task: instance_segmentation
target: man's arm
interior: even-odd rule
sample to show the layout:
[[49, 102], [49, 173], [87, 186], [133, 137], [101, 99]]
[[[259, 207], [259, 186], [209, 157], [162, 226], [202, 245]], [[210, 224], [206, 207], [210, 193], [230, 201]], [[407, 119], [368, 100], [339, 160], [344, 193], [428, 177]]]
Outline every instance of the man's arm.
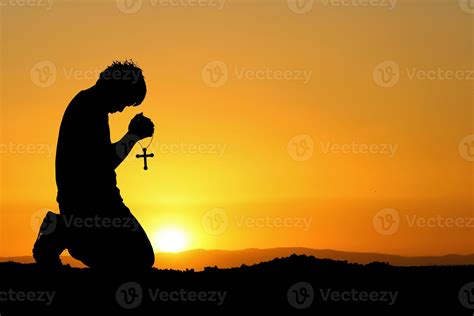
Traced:
[[150, 119], [144, 116], [141, 112], [135, 116], [132, 120], [129, 125], [129, 129], [122, 139], [112, 145], [111, 151], [111, 162], [115, 170], [128, 155], [138, 141], [144, 138], [151, 137], [154, 133], [154, 125]]
[[114, 170], [118, 167], [128, 155], [138, 141], [140, 139], [135, 135], [128, 132], [117, 142], [112, 144], [111, 149], [109, 150], [113, 151], [110, 154], [111, 160]]

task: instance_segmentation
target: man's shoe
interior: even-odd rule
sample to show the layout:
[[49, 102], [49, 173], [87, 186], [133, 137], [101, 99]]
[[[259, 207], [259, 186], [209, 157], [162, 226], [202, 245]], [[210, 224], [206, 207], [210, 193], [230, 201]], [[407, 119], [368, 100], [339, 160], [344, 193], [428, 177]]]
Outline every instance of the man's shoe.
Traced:
[[61, 230], [59, 229], [61, 225], [60, 219], [60, 215], [48, 211], [40, 227], [37, 239], [33, 248], [33, 257], [37, 263], [43, 267], [50, 268], [58, 268], [62, 266], [59, 256], [65, 249], [65, 245], [64, 236], [61, 236]]

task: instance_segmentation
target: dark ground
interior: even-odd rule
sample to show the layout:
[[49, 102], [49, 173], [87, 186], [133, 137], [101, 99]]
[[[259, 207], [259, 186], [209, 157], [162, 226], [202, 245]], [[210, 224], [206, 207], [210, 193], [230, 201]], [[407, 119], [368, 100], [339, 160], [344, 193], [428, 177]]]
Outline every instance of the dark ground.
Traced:
[[224, 314], [237, 313], [253, 314], [257, 312], [282, 314], [347, 315], [474, 315], [474, 282], [474, 266], [406, 267], [395, 267], [380, 263], [374, 263], [367, 265], [351, 264], [341, 261], [323, 260], [312, 257], [294, 255], [288, 258], [282, 258], [252, 266], [229, 269], [207, 268], [204, 272], [155, 270], [140, 274], [134, 274], [111, 270], [102, 272], [66, 267], [55, 272], [43, 270], [33, 264], [0, 263], [0, 315], [60, 315], [81, 314], [100, 315], [104, 312], [111, 315], [123, 314], [138, 315], [170, 315], [177, 312], [189, 312], [198, 313], [207, 312]]

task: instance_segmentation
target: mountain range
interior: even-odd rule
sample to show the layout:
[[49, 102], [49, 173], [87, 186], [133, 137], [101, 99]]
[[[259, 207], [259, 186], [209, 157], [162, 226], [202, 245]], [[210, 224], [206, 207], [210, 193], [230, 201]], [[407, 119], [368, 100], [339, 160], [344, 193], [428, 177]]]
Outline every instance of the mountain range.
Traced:
[[[348, 252], [325, 249], [321, 250], [308, 248], [288, 247], [281, 248], [259, 249], [254, 248], [241, 250], [208, 250], [198, 249], [175, 253], [156, 253], [155, 267], [161, 269], [166, 269], [181, 270], [192, 269], [200, 271], [207, 267], [231, 268], [243, 265], [252, 265], [257, 263], [271, 260], [275, 258], [287, 257], [293, 254], [313, 256], [322, 259], [342, 260], [351, 263], [367, 264], [373, 262], [384, 262], [394, 266], [424, 266], [447, 265], [474, 265], [474, 254], [463, 255], [451, 254], [440, 256], [411, 256], [413, 257], [376, 253]], [[0, 262], [11, 261], [22, 263], [34, 263], [32, 256], [22, 256], [20, 257], [0, 257]], [[81, 263], [67, 255], [61, 257], [63, 263], [71, 265], [73, 267], [84, 267]]]

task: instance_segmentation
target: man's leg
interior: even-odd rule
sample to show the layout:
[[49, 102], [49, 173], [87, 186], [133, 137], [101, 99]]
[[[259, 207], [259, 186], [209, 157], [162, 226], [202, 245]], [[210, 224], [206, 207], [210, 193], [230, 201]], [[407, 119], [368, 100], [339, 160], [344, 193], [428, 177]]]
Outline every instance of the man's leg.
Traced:
[[150, 269], [154, 263], [154, 254], [152, 246], [145, 232], [142, 227], [133, 215], [130, 214], [126, 219], [123, 227], [118, 228], [109, 240], [112, 246], [108, 249], [109, 256], [113, 258], [118, 268], [142, 270]]
[[106, 227], [102, 225], [99, 227], [85, 227], [73, 230], [68, 247], [69, 253], [76, 259], [81, 261], [88, 266], [92, 268], [109, 269], [115, 269], [145, 270], [152, 267], [154, 263], [154, 253], [150, 242], [144, 230], [132, 214], [126, 208], [127, 212], [117, 211], [120, 216], [109, 217], [107, 221], [100, 221], [103, 223], [115, 223]]

